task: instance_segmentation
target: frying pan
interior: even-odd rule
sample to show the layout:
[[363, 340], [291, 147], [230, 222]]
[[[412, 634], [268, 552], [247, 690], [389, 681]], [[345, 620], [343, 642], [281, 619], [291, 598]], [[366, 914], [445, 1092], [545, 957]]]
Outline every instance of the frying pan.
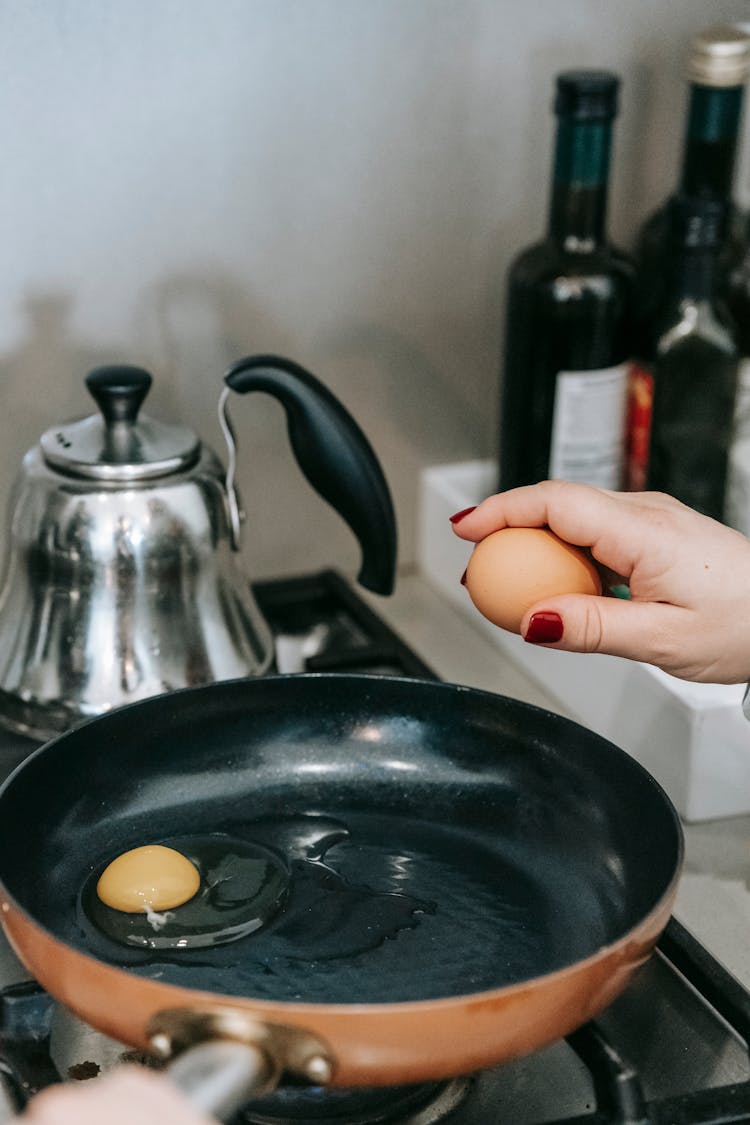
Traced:
[[[307, 674], [227, 682], [152, 697], [88, 722], [36, 750], [0, 789], [0, 895], [3, 928], [21, 960], [48, 991], [92, 1026], [117, 1040], [167, 1055], [200, 1041], [244, 1041], [257, 1064], [252, 1088], [271, 1087], [281, 1075], [341, 1087], [407, 1084], [465, 1074], [534, 1050], [567, 1034], [610, 1004], [649, 955], [670, 914], [682, 860], [682, 833], [677, 813], [656, 781], [625, 752], [570, 720], [512, 699], [455, 685], [369, 675]], [[81, 910], [81, 888], [114, 856], [134, 846], [194, 834], [227, 834], [263, 844], [281, 861], [290, 879], [284, 904], [254, 934], [218, 947], [164, 951], [125, 947], [99, 932]]]

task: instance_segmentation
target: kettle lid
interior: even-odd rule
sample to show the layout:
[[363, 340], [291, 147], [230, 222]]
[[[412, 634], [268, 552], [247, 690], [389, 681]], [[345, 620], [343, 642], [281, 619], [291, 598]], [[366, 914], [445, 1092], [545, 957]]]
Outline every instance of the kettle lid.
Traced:
[[86, 376], [86, 386], [99, 407], [99, 414], [49, 428], [41, 437], [40, 443], [45, 460], [51, 466], [67, 474], [102, 480], [127, 482], [162, 476], [184, 469], [196, 461], [200, 452], [200, 440], [191, 428], [159, 421], [145, 415], [138, 418], [140, 408], [151, 386], [152, 376], [142, 368], [120, 365], [95, 368]]

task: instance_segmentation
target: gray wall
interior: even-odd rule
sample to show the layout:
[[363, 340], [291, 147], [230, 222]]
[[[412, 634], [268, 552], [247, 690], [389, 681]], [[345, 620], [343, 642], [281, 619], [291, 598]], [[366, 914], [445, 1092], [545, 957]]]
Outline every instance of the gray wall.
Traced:
[[[123, 361], [148, 365], [158, 381], [148, 411], [190, 422], [220, 450], [215, 408], [222, 372], [231, 360], [251, 351], [280, 351], [313, 368], [357, 416], [384, 463], [398, 505], [402, 567], [413, 561], [415, 504], [421, 466], [493, 453], [504, 278], [513, 251], [540, 233], [545, 222], [552, 125], [549, 110], [554, 73], [571, 64], [617, 68], [625, 80], [614, 154], [610, 228], [621, 243], [630, 244], [637, 223], [674, 182], [686, 105], [681, 66], [690, 34], [718, 20], [750, 18], [747, 0], [301, 0], [5, 0], [0, 5], [0, 116], [3, 158], [0, 179], [0, 503], [22, 455], [47, 425], [90, 409], [81, 378], [95, 362]], [[242, 492], [248, 512], [246, 556], [253, 573], [267, 575], [332, 564], [350, 572], [358, 550], [338, 519], [310, 490], [291, 459], [280, 407], [258, 395], [235, 403]]]

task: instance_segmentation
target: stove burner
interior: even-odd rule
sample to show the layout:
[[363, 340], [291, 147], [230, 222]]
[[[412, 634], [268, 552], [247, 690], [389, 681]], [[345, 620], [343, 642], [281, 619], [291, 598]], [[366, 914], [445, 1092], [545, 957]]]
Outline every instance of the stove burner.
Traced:
[[299, 1089], [291, 1087], [278, 1091], [269, 1097], [249, 1104], [236, 1119], [235, 1125], [336, 1125], [344, 1122], [348, 1125], [383, 1125], [397, 1120], [400, 1125], [434, 1125], [453, 1111], [467, 1095], [473, 1082], [473, 1078], [458, 1078], [447, 1082], [431, 1083], [405, 1087], [359, 1090], [329, 1090], [323, 1087]]
[[[285, 1086], [262, 1099], [249, 1103], [233, 1120], [232, 1125], [384, 1125], [398, 1120], [398, 1125], [435, 1125], [461, 1104], [473, 1085], [473, 1077], [461, 1077], [452, 1080], [408, 1086], [338, 1090], [321, 1087]], [[91, 1080], [123, 1062], [134, 1062], [160, 1069], [163, 1064], [155, 1058], [130, 1049], [80, 1021], [74, 1014], [62, 1005], [53, 1001], [35, 985], [29, 985], [27, 1000], [37, 996], [39, 1004], [47, 1004], [44, 1020], [49, 1037], [49, 1051], [58, 1073], [69, 1080]]]
[[[381, 1125], [396, 1121], [401, 1125], [435, 1125], [459, 1105], [471, 1089], [473, 1077], [408, 1086], [361, 1089], [330, 1090], [324, 1087], [282, 1087], [267, 1097], [249, 1103], [233, 1121], [233, 1125], [342, 1125]], [[130, 1049], [84, 1024], [68, 1009], [46, 998], [52, 1010], [49, 1017], [50, 1054], [59, 1073], [68, 1079], [83, 1080], [94, 1078], [122, 1062], [134, 1062], [160, 1069], [163, 1064], [155, 1058]]]

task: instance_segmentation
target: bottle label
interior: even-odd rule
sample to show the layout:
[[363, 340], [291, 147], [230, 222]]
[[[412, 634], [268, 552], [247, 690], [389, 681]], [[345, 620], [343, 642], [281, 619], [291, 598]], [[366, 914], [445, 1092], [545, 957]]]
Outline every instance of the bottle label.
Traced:
[[746, 536], [750, 536], [750, 359], [742, 358], [739, 364], [733, 435], [728, 467], [725, 512], [725, 519], [728, 524]]
[[737, 385], [735, 404], [733, 440], [737, 441], [750, 438], [750, 358], [745, 357], [740, 360], [738, 368]]
[[622, 488], [624, 464], [626, 407], [629, 364], [624, 363], [609, 368], [582, 372], [559, 372], [556, 382], [549, 464], [549, 477], [586, 483], [611, 489]]
[[629, 491], [641, 491], [646, 488], [654, 388], [654, 378], [650, 370], [641, 364], [633, 363], [630, 368], [628, 380], [626, 438], [626, 450], [625, 489]]
[[725, 521], [732, 527], [746, 536], [750, 536], [750, 440], [745, 438], [734, 443], [730, 451], [727, 479], [725, 510]]

